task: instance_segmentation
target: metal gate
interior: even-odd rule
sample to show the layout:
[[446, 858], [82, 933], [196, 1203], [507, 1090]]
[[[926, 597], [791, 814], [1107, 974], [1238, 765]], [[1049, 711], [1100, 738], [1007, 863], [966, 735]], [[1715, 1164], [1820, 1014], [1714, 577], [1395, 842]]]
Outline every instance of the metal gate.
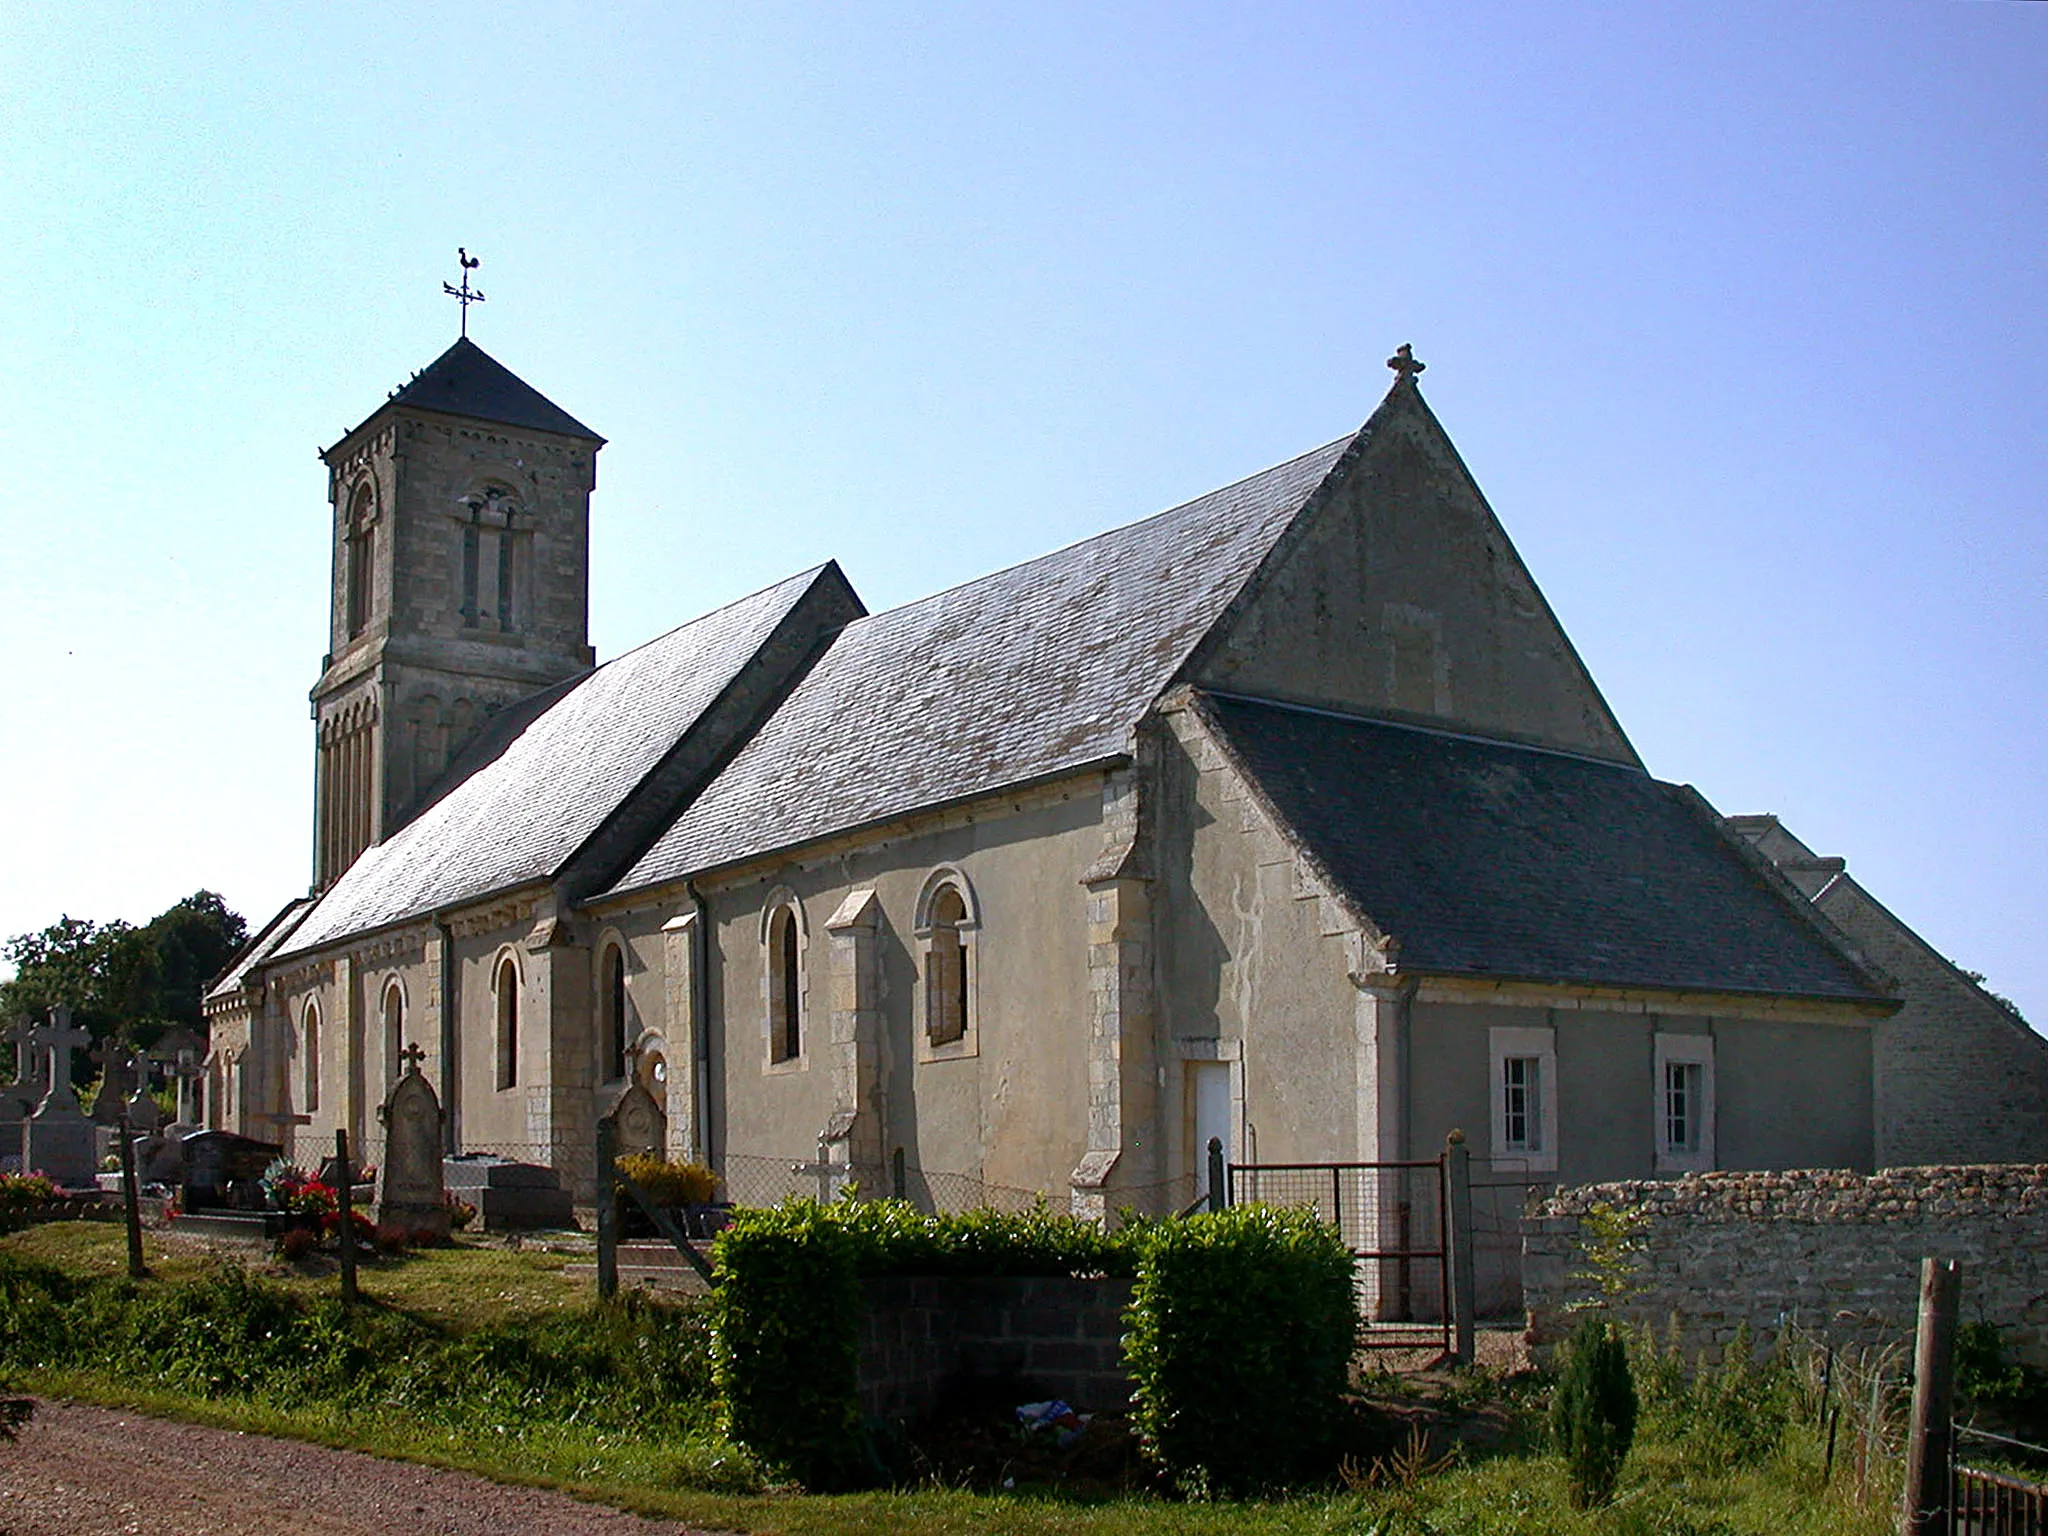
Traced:
[[1357, 1263], [1356, 1286], [1365, 1323], [1363, 1347], [1379, 1349], [1452, 1348], [1453, 1321], [1450, 1258], [1445, 1216], [1449, 1200], [1447, 1157], [1422, 1161], [1229, 1165], [1224, 1190], [1228, 1202], [1307, 1207], [1338, 1229]]

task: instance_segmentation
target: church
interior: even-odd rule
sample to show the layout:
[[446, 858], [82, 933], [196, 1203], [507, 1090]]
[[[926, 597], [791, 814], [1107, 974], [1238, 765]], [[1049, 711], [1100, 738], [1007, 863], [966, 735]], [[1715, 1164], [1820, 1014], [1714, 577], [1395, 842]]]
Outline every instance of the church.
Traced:
[[[1036, 1192], [1085, 1215], [1179, 1209], [1200, 1189], [1211, 1137], [1239, 1164], [1382, 1162], [1431, 1157], [1458, 1128], [1483, 1169], [1569, 1183], [1720, 1168], [1873, 1167], [1899, 1146], [1925, 1161], [2048, 1156], [2048, 1048], [1869, 900], [1769, 817], [1726, 821], [1694, 789], [1650, 776], [1418, 386], [1423, 365], [1401, 347], [1390, 390], [1359, 431], [1156, 515], [898, 608], [871, 614], [837, 563], [794, 573], [597, 666], [588, 638], [589, 519], [602, 437], [463, 338], [324, 453], [332, 521], [331, 644], [312, 692], [317, 758], [313, 889], [268, 924], [210, 994], [209, 1121], [316, 1157], [341, 1127], [374, 1153], [378, 1107], [415, 1048], [445, 1107], [447, 1148], [546, 1164], [589, 1199], [596, 1121], [637, 1081], [658, 1100], [671, 1153], [709, 1162], [743, 1200], [857, 1183], [938, 1205]], [[1964, 1036], [1966, 1071], [1939, 1067]]]

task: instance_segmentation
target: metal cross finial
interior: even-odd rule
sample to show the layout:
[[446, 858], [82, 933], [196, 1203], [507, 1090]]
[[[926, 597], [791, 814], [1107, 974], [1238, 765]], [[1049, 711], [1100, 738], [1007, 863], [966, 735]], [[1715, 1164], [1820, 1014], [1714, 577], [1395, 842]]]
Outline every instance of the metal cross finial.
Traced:
[[426, 1058], [426, 1051], [415, 1042], [408, 1045], [399, 1052], [400, 1060], [405, 1063], [408, 1071], [417, 1071], [421, 1062]]
[[1394, 356], [1387, 360], [1387, 366], [1397, 373], [1397, 382], [1412, 382], [1415, 376], [1426, 370], [1427, 365], [1413, 357], [1411, 344], [1403, 343], [1398, 348]]
[[458, 255], [462, 273], [461, 288], [443, 282], [444, 294], [458, 298], [462, 308], [461, 336], [466, 339], [467, 310], [470, 304], [485, 302], [485, 296], [480, 289], [472, 290], [469, 281], [469, 273], [480, 266], [480, 258], [470, 257], [464, 248], [458, 246]]

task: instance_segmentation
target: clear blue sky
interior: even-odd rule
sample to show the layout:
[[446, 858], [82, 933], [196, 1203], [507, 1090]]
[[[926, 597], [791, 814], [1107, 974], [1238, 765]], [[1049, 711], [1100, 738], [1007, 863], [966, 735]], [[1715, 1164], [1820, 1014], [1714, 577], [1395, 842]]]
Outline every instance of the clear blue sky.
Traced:
[[1031, 6], [0, 8], [0, 935], [73, 915], [140, 919], [204, 884], [257, 922], [308, 879], [313, 745], [305, 698], [324, 649], [328, 508], [316, 453], [453, 339], [454, 246], [482, 253], [479, 342], [609, 439], [594, 507], [593, 636], [603, 657], [794, 569], [834, 555], [877, 609], [1167, 506], [1356, 427], [1388, 384], [1382, 360], [1403, 340], [1431, 365], [1423, 386], [1653, 771], [1695, 784], [1723, 812], [1774, 810], [1948, 953], [2046, 1023], [2048, 471], [2048, 5], [1290, 7]]

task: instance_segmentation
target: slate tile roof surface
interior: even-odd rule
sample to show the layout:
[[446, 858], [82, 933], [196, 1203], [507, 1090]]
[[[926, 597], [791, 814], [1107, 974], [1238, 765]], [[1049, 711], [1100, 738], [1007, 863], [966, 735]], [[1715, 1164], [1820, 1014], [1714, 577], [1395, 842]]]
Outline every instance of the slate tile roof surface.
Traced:
[[466, 338], [460, 339], [392, 396], [390, 403], [540, 430], [602, 443], [602, 437], [570, 415]]
[[1114, 758], [1128, 750], [1131, 729], [1350, 443], [1347, 437], [1163, 513], [936, 595], [850, 624], [777, 712], [613, 889], [634, 890], [919, 810]]
[[289, 900], [231, 963], [229, 967], [208, 990], [207, 999], [232, 994], [240, 989], [250, 972], [284, 945], [305, 915], [314, 905], [314, 898], [308, 896]]
[[291, 938], [292, 952], [533, 880], [551, 878], [702, 714], [827, 568], [819, 567], [709, 613], [601, 666], [571, 687], [504, 746], [503, 751], [350, 867]]
[[1557, 753], [1225, 696], [1203, 695], [1200, 702], [1229, 750], [1335, 884], [1375, 926], [1399, 940], [1398, 968], [1425, 973], [1843, 999], [1871, 999], [1875, 987], [1727, 842], [1683, 791], [1632, 768]]

